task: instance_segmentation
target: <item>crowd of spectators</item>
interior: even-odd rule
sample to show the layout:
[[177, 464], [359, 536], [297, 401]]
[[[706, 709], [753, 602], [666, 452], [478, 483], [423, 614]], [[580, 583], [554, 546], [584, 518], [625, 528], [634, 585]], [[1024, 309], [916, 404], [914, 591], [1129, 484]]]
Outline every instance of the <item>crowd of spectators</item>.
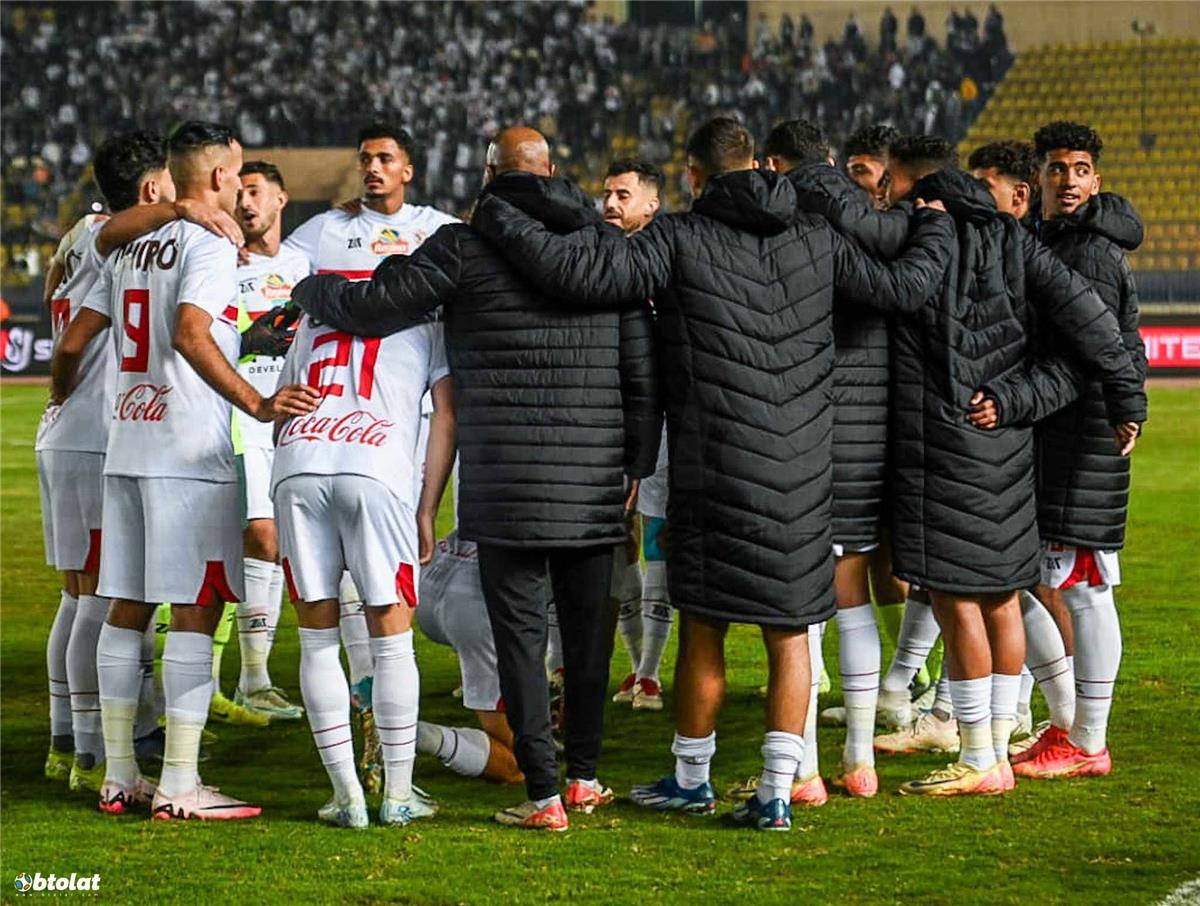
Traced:
[[[807, 18], [748, 26], [736, 16], [690, 28], [594, 21], [583, 2], [327, 2], [4, 3], [0, 10], [0, 74], [4, 80], [2, 152], [6, 229], [52, 238], [59, 228], [58, 204], [78, 187], [94, 148], [106, 135], [135, 126], [163, 127], [193, 116], [233, 123], [247, 147], [344, 145], [364, 121], [383, 116], [407, 123], [423, 143], [416, 189], [422, 201], [462, 210], [478, 189], [485, 143], [502, 124], [524, 121], [551, 135], [567, 173], [595, 173], [617, 134], [634, 137], [639, 153], [665, 161], [681, 146], [688, 124], [718, 112], [740, 111], [760, 136], [780, 118], [799, 114], [821, 121], [836, 141], [866, 122], [888, 121], [903, 130], [958, 135], [1007, 63], [1002, 21], [993, 7], [981, 36], [974, 15], [955, 16], [947, 47], [938, 47], [914, 7], [901, 42], [894, 14], [885, 13], [878, 40], [869, 47], [852, 13], [841, 36], [820, 40]], [[8, 222], [19, 205], [20, 223]]]

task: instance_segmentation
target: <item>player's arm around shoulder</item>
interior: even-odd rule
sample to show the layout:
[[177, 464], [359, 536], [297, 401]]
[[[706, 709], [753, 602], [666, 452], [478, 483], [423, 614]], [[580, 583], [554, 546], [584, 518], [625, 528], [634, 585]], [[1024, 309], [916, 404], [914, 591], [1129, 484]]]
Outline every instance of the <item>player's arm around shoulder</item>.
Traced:
[[222, 239], [207, 234], [191, 235], [181, 251], [179, 301], [171, 345], [205, 381], [228, 402], [261, 421], [272, 421], [278, 413], [304, 414], [315, 409], [319, 398], [314, 389], [298, 385], [286, 387], [265, 399], [238, 373], [214, 338], [212, 331], [214, 322], [219, 320], [236, 334], [237, 293], [236, 276], [237, 248]]

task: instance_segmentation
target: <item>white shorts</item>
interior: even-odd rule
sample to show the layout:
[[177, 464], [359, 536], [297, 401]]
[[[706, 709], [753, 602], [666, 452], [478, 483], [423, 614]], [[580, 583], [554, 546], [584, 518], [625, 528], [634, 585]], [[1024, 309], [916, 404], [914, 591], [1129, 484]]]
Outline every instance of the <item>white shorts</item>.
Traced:
[[104, 502], [99, 595], [149, 603], [210, 604], [214, 593], [220, 602], [237, 602], [243, 599], [242, 497], [237, 482], [213, 482], [188, 478], [141, 478], [107, 475], [104, 480]]
[[834, 542], [832, 545], [834, 558], [841, 558], [847, 554], [858, 553], [868, 553], [876, 550], [879, 546], [879, 542], [872, 542], [851, 544], [845, 545]]
[[459, 540], [454, 533], [438, 543], [432, 561], [421, 573], [421, 605], [416, 612], [416, 624], [431, 641], [452, 647], [458, 657], [463, 691], [463, 706], [471, 710], [496, 711], [502, 708], [496, 653], [491, 625], [483, 595], [475, 544]]
[[1043, 542], [1041, 558], [1041, 584], [1056, 589], [1066, 589], [1079, 584], [1091, 586], [1119, 586], [1121, 582], [1119, 555], [1118, 551], [1106, 551], [1077, 547], [1054, 542]]
[[104, 453], [47, 450], [36, 453], [41, 502], [44, 542], [47, 564], [61, 571], [82, 571], [94, 573], [99, 569], [101, 551]]
[[311, 602], [338, 598], [343, 571], [349, 572], [364, 604], [371, 606], [384, 606], [403, 602], [416, 607], [419, 575], [415, 513], [383, 484], [366, 476], [301, 474], [286, 478], [276, 486], [275, 497], [280, 553], [292, 600]]
[[245, 506], [245, 517], [246, 521], [275, 518], [274, 506], [270, 494], [272, 465], [274, 457], [274, 448], [246, 447], [238, 457], [241, 468]]

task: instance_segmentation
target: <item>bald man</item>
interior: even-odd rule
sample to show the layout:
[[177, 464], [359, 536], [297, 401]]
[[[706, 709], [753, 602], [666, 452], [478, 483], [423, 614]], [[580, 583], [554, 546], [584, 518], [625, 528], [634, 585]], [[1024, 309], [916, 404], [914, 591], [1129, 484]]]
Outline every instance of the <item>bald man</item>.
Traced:
[[[648, 308], [573, 311], [536, 290], [509, 265], [498, 250], [467, 225], [444, 226], [411, 255], [387, 258], [368, 281], [352, 283], [333, 274], [309, 278], [296, 287], [292, 299], [315, 318], [354, 335], [386, 335], [413, 325], [442, 306], [456, 402], [460, 462], [459, 536], [477, 543], [483, 591], [495, 638], [501, 692], [530, 800], [494, 815], [504, 825], [560, 831], [568, 828], [566, 809], [590, 812], [614, 796], [596, 777], [612, 641], [607, 595], [614, 546], [625, 540], [626, 483], [654, 472], [661, 428]], [[601, 222], [588, 197], [566, 180], [528, 178], [556, 174], [545, 138], [534, 130], [518, 126], [501, 132], [486, 153], [485, 192], [516, 202], [564, 233]], [[564, 650], [567, 785], [564, 804], [550, 729], [548, 684], [545, 672], [547, 577], [556, 603]]]

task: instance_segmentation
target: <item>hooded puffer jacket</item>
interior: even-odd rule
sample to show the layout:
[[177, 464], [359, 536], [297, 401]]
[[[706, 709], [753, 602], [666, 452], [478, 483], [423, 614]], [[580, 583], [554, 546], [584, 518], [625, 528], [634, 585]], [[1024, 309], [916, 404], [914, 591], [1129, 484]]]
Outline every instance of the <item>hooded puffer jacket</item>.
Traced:
[[[292, 299], [313, 317], [357, 335], [386, 335], [423, 320], [443, 305], [448, 359], [455, 391], [459, 456], [459, 537], [472, 541], [503, 546], [564, 547], [622, 543], [627, 536], [624, 519], [625, 477], [642, 478], [654, 470], [662, 425], [649, 307], [572, 310], [538, 292], [491, 244], [465, 224], [443, 226], [411, 256], [389, 256], [369, 280], [352, 284], [333, 274], [309, 278], [297, 286]], [[491, 192], [523, 200], [556, 229], [567, 231], [601, 220], [587, 197], [564, 180], [528, 196], [530, 181], [502, 175], [491, 183]]]
[[896, 574], [932, 590], [965, 593], [999, 593], [1033, 585], [1039, 578], [1032, 428], [1018, 423], [989, 430], [977, 429], [964, 418], [973, 394], [993, 381], [1006, 381], [1026, 371], [1034, 313], [1068, 338], [1076, 354], [1101, 376], [1112, 421], [1142, 421], [1146, 407], [1140, 376], [1126, 348], [1116, 320], [1084, 278], [1070, 270], [1010, 216], [999, 214], [987, 189], [959, 170], [945, 170], [924, 178], [913, 190], [914, 197], [943, 201], [957, 226], [957, 243], [940, 296], [917, 315], [896, 320], [893, 332], [894, 403], [893, 408], [892, 543]]
[[[833, 379], [833, 459], [832, 532], [834, 543], [849, 547], [870, 545], [878, 541], [886, 471], [889, 382], [888, 321], [884, 314], [868, 306], [837, 298], [832, 309], [835, 352]], [[843, 236], [858, 242], [869, 254], [890, 260], [900, 253], [909, 230], [909, 209], [875, 211], [866, 194], [845, 174], [824, 162], [802, 164], [786, 173], [796, 191], [800, 210], [823, 216]]]
[[515, 207], [492, 198], [481, 198], [473, 223], [548, 292], [586, 306], [653, 297], [669, 446], [668, 581], [672, 603], [688, 612], [719, 620], [798, 628], [833, 616], [830, 498], [832, 311], [834, 289], [854, 301], [874, 300], [881, 305], [916, 305], [938, 285], [953, 231], [948, 217], [931, 211], [918, 214], [911, 251], [893, 265], [883, 266], [840, 237], [823, 218], [800, 214], [791, 182], [773, 173], [740, 170], [713, 178], [690, 213], [661, 216], [630, 239], [609, 226], [559, 237]]

